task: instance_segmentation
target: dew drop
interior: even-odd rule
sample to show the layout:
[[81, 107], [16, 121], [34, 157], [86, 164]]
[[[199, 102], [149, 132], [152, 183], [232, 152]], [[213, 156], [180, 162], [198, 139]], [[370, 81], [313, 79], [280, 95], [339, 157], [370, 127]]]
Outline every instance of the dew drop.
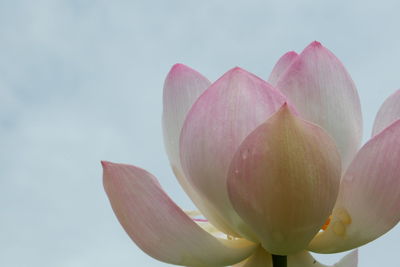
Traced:
[[250, 151], [251, 150], [247, 149], [243, 151], [241, 155], [243, 160], [246, 160], [248, 158]]

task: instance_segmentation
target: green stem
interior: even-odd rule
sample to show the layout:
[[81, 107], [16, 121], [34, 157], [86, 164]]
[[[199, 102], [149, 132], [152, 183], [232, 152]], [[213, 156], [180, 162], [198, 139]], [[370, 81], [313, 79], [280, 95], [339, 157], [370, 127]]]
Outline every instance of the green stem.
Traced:
[[287, 256], [273, 255], [272, 254], [273, 267], [287, 267]]

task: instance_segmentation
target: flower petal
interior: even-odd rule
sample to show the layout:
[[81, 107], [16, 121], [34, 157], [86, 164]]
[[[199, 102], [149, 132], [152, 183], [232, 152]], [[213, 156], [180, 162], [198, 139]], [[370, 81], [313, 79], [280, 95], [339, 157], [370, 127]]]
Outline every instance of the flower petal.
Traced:
[[171, 69], [164, 83], [163, 106], [163, 124], [165, 147], [170, 160], [171, 165], [175, 168], [180, 168], [179, 151], [179, 136], [186, 116], [189, 110], [198, 97], [210, 86], [211, 82], [199, 73], [196, 71], [182, 64], [176, 64]]
[[333, 253], [347, 250], [361, 246], [377, 238], [385, 233], [395, 226], [400, 219], [400, 119], [367, 142], [356, 156], [346, 172], [341, 182], [339, 196], [333, 212], [331, 221], [326, 231], [319, 233], [310, 244], [309, 250], [321, 253]]
[[291, 51], [286, 53], [278, 60], [278, 61], [275, 65], [268, 79], [268, 81], [271, 85], [275, 86], [280, 77], [286, 70], [289, 66], [298, 56], [297, 52]]
[[322, 128], [294, 116], [285, 105], [267, 121], [250, 134], [240, 146], [232, 161], [228, 175], [228, 188], [229, 196], [234, 208], [246, 223], [250, 225], [259, 238], [263, 247], [271, 253], [281, 255], [288, 255], [304, 249], [319, 230], [330, 214], [335, 203], [339, 187], [341, 171], [340, 157], [333, 140]]
[[285, 97], [264, 81], [240, 68], [234, 68], [226, 73], [217, 81], [209, 87], [193, 106], [186, 119], [181, 135], [180, 145], [181, 153], [181, 161], [184, 172], [192, 184], [203, 197], [213, 204], [229, 225], [239, 234], [253, 240], [254, 236], [233, 209], [228, 198], [226, 186], [226, 176], [230, 162], [236, 149], [246, 136], [284, 103]]
[[397, 90], [395, 93], [388, 97], [381, 107], [375, 119], [374, 125], [373, 127], [372, 136], [374, 136], [383, 130], [396, 120], [400, 119], [400, 90]]
[[[266, 251], [260, 246], [249, 258], [239, 263], [234, 265], [233, 267], [272, 267], [272, 258], [271, 254]], [[330, 267], [327, 265], [322, 264], [315, 260], [313, 256], [309, 252], [305, 251], [302, 251], [298, 253], [287, 257], [287, 267]], [[337, 263], [333, 267], [357, 267], [358, 263], [358, 252], [359, 251], [355, 250], [344, 257]]]
[[266, 251], [265, 251], [260, 245], [251, 256], [247, 259], [239, 263], [234, 265], [233, 267], [273, 267], [272, 260], [272, 255]]
[[341, 259], [338, 263], [335, 264], [335, 267], [357, 267], [358, 265], [358, 249], [354, 250]]
[[[327, 265], [322, 264], [315, 260], [313, 256], [310, 253], [306, 251], [301, 251], [303, 252], [297, 253], [298, 254], [288, 256], [288, 267], [330, 267]], [[344, 257], [337, 263], [333, 266], [336, 267], [357, 267], [358, 263], [358, 252], [359, 251], [355, 250]]]
[[206, 217], [216, 226], [223, 231], [228, 233], [232, 232], [228, 225], [221, 219], [219, 214], [212, 206], [207, 203], [207, 200], [201, 198], [198, 194], [192, 187], [184, 175], [181, 166], [179, 154], [179, 138], [185, 118], [189, 110], [198, 97], [212, 84], [202, 75], [196, 71], [182, 64], [175, 64], [171, 69], [164, 83], [163, 108], [163, 117], [162, 117], [165, 147], [167, 152], [172, 169], [180, 184], [186, 193]]
[[362, 132], [362, 119], [360, 103], [356, 88], [350, 76], [340, 61], [327, 49], [317, 42], [313, 42], [295, 59], [278, 81], [276, 87], [282, 91], [304, 118], [319, 125], [329, 132], [336, 142], [342, 157], [343, 167], [347, 166], [357, 151], [361, 142]]
[[164, 192], [155, 178], [147, 172], [134, 166], [102, 162], [104, 174], [104, 186], [114, 211], [125, 230], [132, 239], [144, 252], [161, 261], [172, 264], [195, 266], [222, 266], [232, 264], [242, 260], [250, 255], [257, 246], [243, 239], [231, 240], [218, 239], [207, 233], [185, 214]]

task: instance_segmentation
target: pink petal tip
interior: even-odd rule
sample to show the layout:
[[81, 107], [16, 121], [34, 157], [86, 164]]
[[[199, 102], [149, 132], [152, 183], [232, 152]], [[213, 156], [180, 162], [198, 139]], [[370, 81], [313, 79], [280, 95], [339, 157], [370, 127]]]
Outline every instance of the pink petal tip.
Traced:
[[323, 46], [320, 42], [316, 41], [314, 41], [310, 43], [308, 47], [314, 47], [318, 48], [319, 47], [323, 47]]

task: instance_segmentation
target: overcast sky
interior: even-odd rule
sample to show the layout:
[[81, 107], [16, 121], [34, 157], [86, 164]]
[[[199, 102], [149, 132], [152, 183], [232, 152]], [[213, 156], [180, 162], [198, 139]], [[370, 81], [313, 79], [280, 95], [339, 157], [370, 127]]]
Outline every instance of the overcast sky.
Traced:
[[[276, 60], [285, 52], [291, 50], [301, 51], [311, 41], [318, 40], [335, 53], [347, 67], [358, 87], [364, 115], [364, 142], [369, 138], [374, 117], [380, 105], [386, 97], [400, 87], [400, 70], [399, 1], [318, 1], [314, 0], [244, 1], [175, 1], [82, 1], [76, 0], [10, 1], [2, 0], [0, 7], [0, 267], [91, 267], [166, 266], [140, 251], [124, 232], [112, 212], [102, 186], [101, 159], [134, 164], [145, 168], [157, 176], [168, 194], [183, 208], [191, 209], [192, 205], [175, 180], [168, 164], [162, 141], [161, 120], [163, 81], [172, 64], [179, 62], [190, 65], [213, 81], [233, 66], [240, 66], [266, 79]], [[400, 230], [399, 225], [384, 236], [360, 249], [360, 267], [392, 266], [398, 261]], [[339, 255], [317, 257], [325, 263], [334, 263]]]

